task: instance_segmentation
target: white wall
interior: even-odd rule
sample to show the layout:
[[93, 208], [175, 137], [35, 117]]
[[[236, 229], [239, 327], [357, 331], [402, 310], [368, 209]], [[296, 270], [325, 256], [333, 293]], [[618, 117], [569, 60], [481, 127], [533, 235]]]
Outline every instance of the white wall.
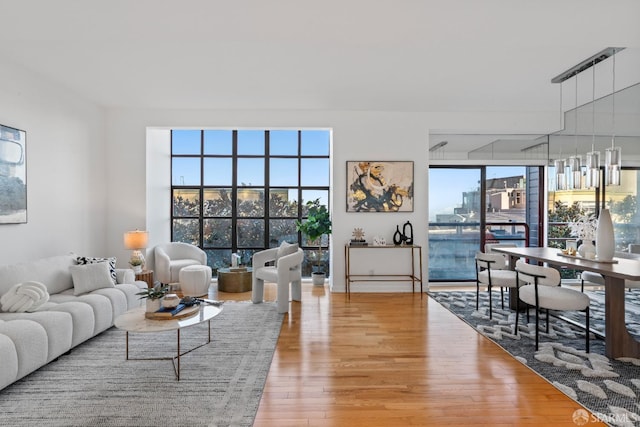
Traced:
[[[147, 110], [112, 109], [108, 113], [108, 163], [121, 162], [124, 173], [108, 169], [109, 191], [107, 248], [120, 259], [126, 259], [128, 253], [122, 246], [122, 233], [132, 228], [147, 229], [150, 233], [150, 246], [170, 240], [169, 219], [170, 214], [169, 191], [170, 186], [168, 133], [164, 130], [173, 127], [217, 128], [328, 128], [333, 130], [332, 164], [332, 216], [333, 222], [331, 275], [333, 291], [344, 291], [344, 245], [350, 240], [354, 227], [363, 228], [369, 241], [374, 235], [383, 235], [389, 243], [397, 225], [402, 225], [408, 220], [413, 224], [415, 243], [424, 246], [423, 263], [426, 280], [427, 239], [428, 137], [430, 127], [494, 131], [499, 128], [507, 132], [522, 130], [541, 132], [552, 130], [557, 124], [556, 113], [540, 114], [435, 114], [384, 112], [260, 111]], [[414, 184], [415, 188], [414, 213], [346, 213], [346, 162], [354, 160], [414, 160]], [[409, 268], [409, 258], [405, 255], [376, 253], [370, 254], [362, 271], [369, 273], [372, 265], [376, 273], [396, 271]], [[369, 284], [353, 286], [352, 290], [410, 290], [410, 284]]]
[[25, 130], [27, 135], [27, 196], [28, 222], [24, 224], [0, 224], [0, 264], [8, 264], [73, 251], [80, 254], [100, 256], [105, 255], [105, 208], [108, 202], [105, 175], [107, 164], [105, 160], [104, 110], [19, 67], [2, 63], [0, 67], [0, 124]]
[[[167, 127], [249, 128], [324, 128], [333, 130], [332, 165], [333, 197], [331, 201], [334, 230], [332, 238], [332, 286], [335, 291], [344, 291], [344, 244], [348, 242], [355, 227], [364, 228], [367, 239], [380, 234], [390, 242], [395, 228], [409, 220], [413, 224], [415, 243], [426, 247], [427, 212], [428, 136], [430, 129], [449, 129], [492, 132], [549, 132], [557, 126], [557, 114], [467, 113], [418, 113], [339, 111], [230, 111], [102, 109], [35, 75], [7, 64], [0, 66], [0, 123], [27, 130], [28, 224], [0, 225], [0, 265], [72, 251], [95, 256], [117, 256], [119, 267], [125, 267], [130, 254], [123, 246], [123, 232], [137, 228], [150, 230], [150, 246], [169, 240], [170, 207], [168, 190], [170, 184]], [[346, 180], [346, 163], [350, 160], [414, 160], [414, 213], [347, 213], [345, 208]], [[408, 267], [408, 258], [381, 255], [365, 260], [364, 271], [394, 268], [401, 269]], [[354, 286], [353, 290], [409, 290], [411, 286], [405, 283], [400, 285], [369, 284]], [[425, 247], [423, 262], [426, 280], [427, 252]]]

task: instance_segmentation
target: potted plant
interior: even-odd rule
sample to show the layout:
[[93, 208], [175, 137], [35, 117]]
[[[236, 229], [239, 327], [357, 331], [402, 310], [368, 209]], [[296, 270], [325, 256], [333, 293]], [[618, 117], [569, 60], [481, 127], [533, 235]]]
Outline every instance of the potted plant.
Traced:
[[136, 258], [132, 258], [129, 263], [131, 266], [135, 274], [136, 273], [137, 274], [142, 272], [142, 270], [143, 260]]
[[152, 287], [147, 288], [135, 294], [140, 295], [140, 299], [147, 298], [146, 305], [146, 312], [155, 312], [161, 308], [161, 301], [164, 296], [169, 292], [169, 285], [163, 285], [158, 282]]
[[320, 204], [320, 199], [312, 200], [305, 203], [308, 210], [306, 221], [296, 221], [296, 226], [297, 230], [307, 237], [309, 243], [318, 245], [317, 255], [315, 259], [316, 263], [312, 271], [312, 279], [314, 285], [323, 285], [325, 280], [326, 275], [322, 268], [322, 235], [330, 236], [332, 229], [332, 225], [329, 213], [325, 205]]

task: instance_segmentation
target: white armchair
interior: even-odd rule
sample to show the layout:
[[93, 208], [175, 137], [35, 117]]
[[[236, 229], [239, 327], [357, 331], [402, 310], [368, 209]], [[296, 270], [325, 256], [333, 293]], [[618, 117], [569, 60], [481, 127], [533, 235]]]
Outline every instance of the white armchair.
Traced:
[[[289, 306], [289, 283], [291, 283], [291, 296], [292, 300], [301, 301], [301, 267], [304, 256], [303, 250], [294, 245], [288, 245], [257, 252], [253, 255], [252, 290], [252, 303], [261, 303], [264, 298], [264, 281], [277, 283], [277, 313], [284, 313], [288, 312]], [[266, 265], [271, 262], [275, 262], [275, 265]], [[289, 247], [288, 252], [285, 248]], [[286, 253], [292, 251], [294, 253]]]
[[175, 283], [179, 282], [179, 273], [182, 268], [192, 265], [207, 265], [207, 256], [205, 252], [198, 247], [191, 244], [179, 242], [172, 242], [165, 244], [159, 245], [154, 248], [156, 279], [164, 284]]

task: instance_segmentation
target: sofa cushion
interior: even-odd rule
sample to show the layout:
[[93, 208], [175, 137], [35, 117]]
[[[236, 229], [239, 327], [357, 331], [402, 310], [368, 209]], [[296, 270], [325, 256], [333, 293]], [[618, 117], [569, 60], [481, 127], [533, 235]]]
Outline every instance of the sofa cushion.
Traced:
[[107, 263], [109, 267], [109, 272], [114, 285], [117, 284], [116, 263], [117, 258], [113, 257], [106, 258], [94, 257], [90, 257], [80, 256], [76, 258], [76, 260], [78, 265], [83, 265], [99, 263]]
[[56, 256], [23, 263], [3, 266], [0, 267], [0, 295], [4, 294], [15, 284], [27, 281], [37, 281], [43, 283], [46, 287], [49, 294], [55, 294], [73, 288], [73, 284], [69, 267], [76, 264], [75, 255], [71, 255]]
[[99, 263], [71, 266], [70, 268], [74, 286], [74, 295], [81, 295], [99, 289], [116, 287], [111, 277], [108, 264], [105, 262], [97, 262]]

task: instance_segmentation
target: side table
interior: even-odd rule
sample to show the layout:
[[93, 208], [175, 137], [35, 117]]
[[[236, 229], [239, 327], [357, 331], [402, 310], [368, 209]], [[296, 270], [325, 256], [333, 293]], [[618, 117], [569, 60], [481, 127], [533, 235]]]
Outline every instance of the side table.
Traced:
[[241, 270], [234, 271], [229, 268], [218, 269], [218, 290], [224, 292], [231, 292], [235, 293], [242, 292], [247, 292], [252, 290], [252, 268], [248, 268]]
[[135, 280], [138, 281], [145, 281], [150, 289], [151, 288], [155, 285], [154, 284], [153, 270], [143, 270], [142, 272], [138, 273], [135, 274]]

